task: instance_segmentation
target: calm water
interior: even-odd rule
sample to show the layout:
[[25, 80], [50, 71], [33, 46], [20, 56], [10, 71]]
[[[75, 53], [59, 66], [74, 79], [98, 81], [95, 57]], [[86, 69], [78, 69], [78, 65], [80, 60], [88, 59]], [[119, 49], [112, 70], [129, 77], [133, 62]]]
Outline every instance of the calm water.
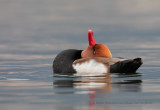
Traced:
[[[136, 110], [159, 110], [160, 106], [160, 61], [159, 57], [160, 53], [160, 16], [159, 12], [160, 8], [160, 1], [156, 0], [151, 1], [149, 0], [144, 1], [134, 0], [111, 1], [107, 0], [96, 1], [96, 0], [81, 1], [71, 0], [64, 1], [60, 0], [14, 0], [1, 0], [0, 3], [0, 82], [0, 106], [2, 110], [34, 110], [32, 109], [41, 110], [64, 110], [94, 110], [98, 109], [105, 110]], [[87, 35], [87, 29], [93, 29], [96, 41], [108, 45], [114, 57], [122, 57], [127, 58], [142, 57], [144, 63], [136, 74], [121, 74], [115, 73], [89, 77], [79, 76], [58, 75], [52, 73], [52, 63], [56, 55], [61, 51], [69, 48], [84, 49], [88, 46]]]

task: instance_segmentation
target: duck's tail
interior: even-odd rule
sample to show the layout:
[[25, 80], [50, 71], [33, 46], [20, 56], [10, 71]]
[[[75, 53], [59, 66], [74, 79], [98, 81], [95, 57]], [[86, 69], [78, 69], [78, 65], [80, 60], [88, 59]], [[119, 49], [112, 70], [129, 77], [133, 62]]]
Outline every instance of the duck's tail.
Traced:
[[110, 72], [113, 73], [135, 73], [136, 71], [143, 63], [141, 58], [134, 58], [136, 59], [132, 59], [121, 61], [120, 61], [110, 66]]

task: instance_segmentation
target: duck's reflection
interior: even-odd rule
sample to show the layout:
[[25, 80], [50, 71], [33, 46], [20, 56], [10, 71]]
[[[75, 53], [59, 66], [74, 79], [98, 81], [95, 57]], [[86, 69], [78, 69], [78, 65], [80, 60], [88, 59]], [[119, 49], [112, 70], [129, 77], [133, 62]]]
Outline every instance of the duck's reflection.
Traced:
[[[110, 102], [111, 97], [112, 99], [111, 93], [128, 92], [141, 92], [141, 83], [142, 83], [141, 79], [140, 74], [136, 74], [132, 75], [131, 74], [127, 75], [128, 74], [122, 75], [112, 75], [108, 74], [102, 77], [80, 77], [68, 78], [64, 77], [60, 78], [56, 78], [56, 75], [53, 82], [54, 89], [55, 88], [71, 88], [81, 90], [79, 91], [71, 91], [73, 95], [74, 94], [78, 94], [87, 93], [89, 96], [89, 100], [88, 104], [89, 106], [89, 110], [100, 109], [102, 109], [109, 110], [110, 108], [109, 104], [104, 104], [101, 107], [98, 101], [102, 98], [104, 100], [105, 98], [105, 102]], [[87, 92], [86, 90], [87, 88]], [[57, 93], [58, 95], [58, 92]]]

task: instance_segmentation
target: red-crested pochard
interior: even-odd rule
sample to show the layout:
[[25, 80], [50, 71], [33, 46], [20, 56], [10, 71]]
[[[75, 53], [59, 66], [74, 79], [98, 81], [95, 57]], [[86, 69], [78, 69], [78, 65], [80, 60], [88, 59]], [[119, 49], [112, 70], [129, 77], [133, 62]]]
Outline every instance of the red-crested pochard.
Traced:
[[112, 73], [133, 73], [142, 65], [142, 61], [141, 58], [128, 59], [120, 58], [112, 58], [112, 55], [108, 47], [102, 44], [97, 44], [94, 38], [92, 30], [88, 30], [88, 35], [89, 45], [85, 50], [81, 50], [71, 49], [65, 50], [59, 53], [55, 58], [53, 62], [53, 72], [56, 73], [84, 73], [82, 74], [89, 73]]

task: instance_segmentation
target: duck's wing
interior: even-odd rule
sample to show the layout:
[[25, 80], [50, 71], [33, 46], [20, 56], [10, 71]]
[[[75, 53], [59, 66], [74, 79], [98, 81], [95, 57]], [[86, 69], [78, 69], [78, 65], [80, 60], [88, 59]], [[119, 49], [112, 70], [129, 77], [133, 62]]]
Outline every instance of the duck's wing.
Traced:
[[126, 59], [118, 58], [112, 58], [98, 57], [91, 57], [89, 58], [84, 58], [78, 59], [73, 62], [73, 64], [75, 64], [79, 63], [80, 64], [84, 62], [89, 62], [91, 60], [95, 60], [95, 61], [103, 64], [107, 64], [111, 65], [116, 63], [120, 61], [124, 61]]

